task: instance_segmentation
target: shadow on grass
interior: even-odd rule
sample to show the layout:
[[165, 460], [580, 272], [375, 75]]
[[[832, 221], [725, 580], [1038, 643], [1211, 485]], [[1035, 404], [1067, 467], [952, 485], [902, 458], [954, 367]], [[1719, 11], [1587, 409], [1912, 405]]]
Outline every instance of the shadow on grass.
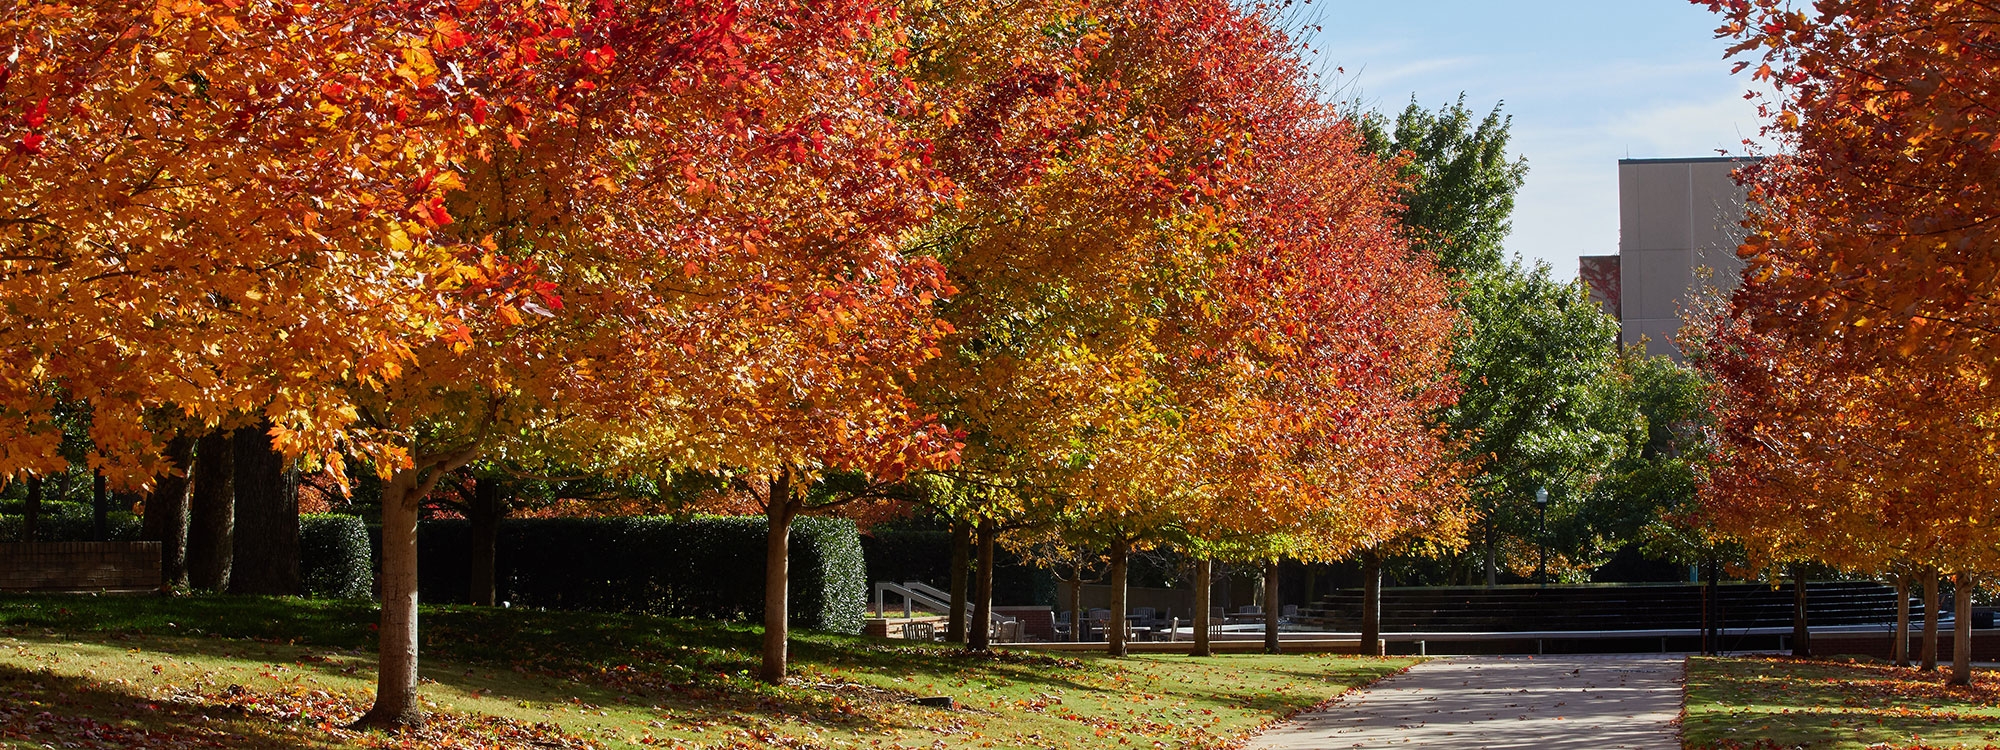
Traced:
[[266, 750], [301, 748], [328, 748], [334, 745], [285, 731], [283, 727], [267, 722], [251, 720], [231, 708], [157, 700], [85, 678], [28, 671], [9, 665], [0, 665], [0, 706], [0, 735], [44, 743], [48, 747], [127, 747], [172, 748], [220, 747]]
[[[869, 706], [900, 704], [917, 695], [873, 679], [851, 679], [844, 671], [880, 676], [922, 677], [944, 684], [965, 680], [1042, 689], [1102, 690], [1084, 679], [1110, 671], [1106, 664], [1028, 654], [969, 654], [955, 648], [888, 644], [861, 638], [807, 633], [795, 639], [794, 658], [800, 680], [781, 688], [754, 682], [760, 631], [743, 625], [640, 615], [427, 606], [421, 619], [423, 677], [464, 693], [511, 704], [529, 712], [563, 706], [590, 708], [620, 706], [665, 713], [682, 723], [740, 725], [805, 716], [860, 733], [914, 728]], [[0, 634], [48, 646], [87, 642], [122, 650], [138, 645], [162, 653], [284, 665], [296, 675], [373, 680], [373, 604], [247, 597], [73, 596], [0, 596]]]

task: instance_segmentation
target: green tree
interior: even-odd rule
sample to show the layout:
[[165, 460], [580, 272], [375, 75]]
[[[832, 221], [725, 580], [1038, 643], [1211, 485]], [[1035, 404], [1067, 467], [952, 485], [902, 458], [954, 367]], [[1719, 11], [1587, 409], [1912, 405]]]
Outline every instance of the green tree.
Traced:
[[1537, 549], [1544, 533], [1534, 498], [1538, 486], [1550, 492], [1549, 517], [1557, 522], [1576, 517], [1588, 489], [1634, 442], [1626, 432], [1641, 421], [1625, 394], [1617, 353], [1618, 324], [1593, 305], [1579, 284], [1557, 282], [1544, 263], [1529, 269], [1513, 262], [1495, 271], [1467, 274], [1459, 302], [1466, 322], [1453, 358], [1453, 370], [1464, 389], [1459, 402], [1438, 414], [1444, 424], [1467, 440], [1471, 457], [1482, 462], [1482, 472], [1468, 480], [1475, 506], [1485, 515], [1475, 534], [1486, 583], [1495, 583], [1504, 559], [1511, 557], [1517, 570], [1537, 565], [1523, 556]]
[[1426, 110], [1414, 100], [1392, 122], [1377, 112], [1359, 117], [1369, 150], [1384, 159], [1408, 158], [1400, 167], [1400, 176], [1411, 184], [1400, 196], [1405, 207], [1399, 216], [1415, 249], [1433, 254], [1447, 274], [1500, 270], [1505, 264], [1502, 242], [1511, 229], [1510, 219], [1516, 194], [1524, 182], [1528, 169], [1525, 158], [1508, 159], [1511, 120], [1498, 104], [1476, 123], [1462, 93], [1457, 102], [1434, 111]]
[[[1701, 463], [1707, 456], [1704, 428], [1711, 423], [1706, 380], [1695, 370], [1664, 356], [1646, 356], [1635, 347], [1620, 358], [1619, 369], [1625, 375], [1626, 399], [1642, 420], [1625, 455], [1612, 463], [1606, 475], [1586, 498], [1589, 510], [1585, 533], [1620, 546], [1634, 542], [1680, 536], [1671, 532], [1674, 517], [1694, 511]], [[1707, 552], [1677, 545], [1666, 547], [1647, 546], [1650, 554], [1680, 562], [1704, 562]]]
[[1467, 481], [1475, 506], [1484, 517], [1473, 534], [1485, 582], [1494, 583], [1506, 559], [1532, 570], [1538, 560], [1527, 559], [1545, 538], [1534, 499], [1537, 487], [1548, 487], [1552, 499], [1548, 512], [1552, 529], [1586, 516], [1587, 491], [1634, 442], [1627, 433], [1639, 422], [1632, 402], [1624, 397], [1617, 342], [1618, 324], [1590, 302], [1581, 284], [1556, 282], [1547, 265], [1525, 266], [1502, 251], [1516, 197], [1529, 169], [1524, 159], [1508, 155], [1511, 122], [1498, 104], [1482, 118], [1466, 107], [1465, 96], [1433, 112], [1413, 101], [1392, 120], [1378, 113], [1361, 117], [1367, 148], [1382, 159], [1401, 160], [1403, 228], [1416, 250], [1432, 254], [1439, 266], [1459, 282], [1453, 300], [1460, 313], [1451, 370], [1464, 391], [1458, 403], [1435, 416], [1462, 440], [1481, 470]]

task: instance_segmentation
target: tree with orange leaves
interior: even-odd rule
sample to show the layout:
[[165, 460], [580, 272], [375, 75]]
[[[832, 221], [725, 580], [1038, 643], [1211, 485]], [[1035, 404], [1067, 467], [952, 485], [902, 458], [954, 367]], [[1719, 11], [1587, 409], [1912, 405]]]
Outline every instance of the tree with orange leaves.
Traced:
[[213, 425], [247, 410], [269, 417], [281, 450], [338, 468], [337, 453], [360, 455], [385, 477], [382, 671], [369, 726], [414, 723], [416, 714], [415, 525], [417, 502], [444, 474], [484, 454], [543, 454], [605, 468], [727, 466], [762, 477], [808, 475], [834, 467], [892, 475], [950, 458], [948, 435], [915, 412], [896, 379], [931, 351], [930, 301], [948, 290], [934, 264], [902, 255], [895, 238], [921, 218], [938, 191], [891, 119], [909, 94], [880, 64], [887, 8], [866, 2], [747, 10], [729, 2], [689, 4], [670, 14], [616, 4], [357, 2], [223, 7], [36, 4], [5, 28], [32, 56], [9, 70], [4, 104], [29, 108], [8, 163], [5, 296], [21, 359], [10, 360], [2, 401], [18, 439], [0, 459], [9, 472], [47, 471], [38, 442], [51, 386], [96, 408], [97, 462], [135, 484], [157, 473], [158, 442], [142, 429], [149, 409], [172, 409]]
[[[1290, 43], [1264, 13], [1216, 3], [1130, 3], [1098, 10], [1104, 20], [1075, 37], [1077, 54], [1028, 56], [969, 99], [977, 105], [939, 140], [941, 160], [969, 195], [937, 242], [962, 293], [944, 308], [955, 329], [950, 354], [924, 369], [946, 420], [970, 434], [962, 478], [1008, 490], [975, 494], [991, 502], [965, 509], [970, 518], [1005, 526], [1023, 513], [1056, 513], [1067, 530], [1110, 549], [1113, 591], [1122, 591], [1123, 558], [1136, 547], [1158, 543], [1205, 508], [1250, 527], [1289, 529], [1337, 515], [1327, 509], [1380, 500], [1360, 487], [1439, 457], [1421, 416], [1450, 393], [1439, 379], [1450, 320], [1441, 282], [1425, 260], [1411, 258], [1388, 215], [1392, 175], [1362, 151], [1354, 127], [1314, 100]], [[1078, 129], [1092, 136], [1074, 143], [1048, 136]], [[1027, 173], [998, 168], [1009, 160], [1031, 166]], [[1416, 439], [1390, 439], [1399, 428]]]
[[[1969, 594], [1974, 571], [1989, 570], [1995, 538], [1982, 528], [1992, 487], [1986, 468], [1999, 359], [1990, 352], [2000, 262], [1991, 250], [2000, 123], [1986, 102], [2000, 77], [1992, 42], [2000, 12], [1980, 2], [1822, 2], [1810, 14], [1774, 0], [1700, 0], [1725, 19], [1719, 35], [1736, 39], [1737, 68], [1772, 87], [1767, 131], [1787, 153], [1749, 175], [1754, 209], [1743, 249], [1751, 281], [1732, 312], [1743, 328], [1719, 339], [1772, 373], [1732, 372], [1738, 384], [1768, 384], [1750, 393], [1776, 393], [1768, 408], [1747, 397], [1734, 403], [1746, 412], [1745, 453], [1782, 462], [1810, 500], [1782, 499], [1775, 490], [1727, 497], [1771, 504], [1770, 515], [1814, 554], [1911, 555], [1914, 563], [1959, 571], [1961, 596]], [[1961, 638], [1955, 682], [1969, 681], [1967, 639]], [[1823, 503], [1801, 519], [1783, 512], [1795, 502]]]

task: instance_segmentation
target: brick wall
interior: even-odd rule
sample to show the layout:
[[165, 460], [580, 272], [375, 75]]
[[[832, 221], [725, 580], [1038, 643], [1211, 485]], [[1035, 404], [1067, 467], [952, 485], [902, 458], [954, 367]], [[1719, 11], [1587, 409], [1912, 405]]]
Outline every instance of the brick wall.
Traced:
[[161, 545], [157, 542], [63, 542], [59, 543], [0, 543], [0, 591], [75, 591], [159, 589], [161, 582]]

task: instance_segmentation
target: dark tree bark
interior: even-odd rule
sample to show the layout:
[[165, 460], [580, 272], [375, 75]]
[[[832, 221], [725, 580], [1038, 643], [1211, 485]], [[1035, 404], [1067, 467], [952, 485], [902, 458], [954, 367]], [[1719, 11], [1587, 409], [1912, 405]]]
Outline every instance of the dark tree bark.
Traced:
[[186, 435], [177, 435], [166, 443], [165, 452], [171, 470], [156, 479], [154, 488], [145, 501], [141, 536], [143, 540], [160, 542], [162, 546], [162, 585], [169, 588], [186, 588], [188, 584], [187, 564], [188, 504], [194, 445], [194, 440]]
[[94, 472], [92, 483], [93, 528], [92, 539], [100, 542], [109, 541], [108, 514], [110, 500], [106, 477], [100, 472]]
[[1210, 635], [1212, 615], [1212, 588], [1213, 560], [1205, 557], [1196, 561], [1194, 601], [1195, 612], [1192, 619], [1193, 645], [1190, 656], [1209, 656], [1213, 654]]
[[951, 524], [952, 541], [949, 585], [951, 598], [947, 624], [946, 641], [963, 644], [968, 643], [967, 621], [968, 585], [968, 567], [970, 563], [971, 525], [961, 520], [954, 520]]
[[1490, 519], [1485, 523], [1484, 578], [1485, 586], [1492, 587], [1497, 585], [1497, 556], [1495, 534], [1493, 523]]
[[764, 626], [760, 679], [769, 684], [782, 684], [787, 674], [789, 615], [788, 609], [789, 531], [792, 523], [803, 507], [789, 472], [784, 472], [771, 482], [767, 507], [768, 529], [767, 533]]
[[28, 493], [24, 506], [24, 522], [21, 542], [38, 542], [39, 532], [38, 528], [42, 505], [44, 489], [44, 480], [38, 476], [28, 478]]
[[1381, 597], [1383, 561], [1378, 553], [1371, 551], [1362, 554], [1363, 589], [1359, 647], [1361, 655], [1382, 656], [1385, 651], [1381, 635]]
[[1264, 615], [1265, 623], [1264, 644], [1266, 654], [1281, 654], [1279, 626], [1281, 603], [1280, 590], [1281, 562], [1274, 558], [1266, 563], [1264, 574]]
[[1924, 596], [1925, 618], [1922, 637], [1920, 670], [1927, 672], [1935, 671], [1938, 665], [1939, 653], [1938, 635], [1941, 612], [1939, 571], [1933, 568], [1926, 571], [1924, 575]]
[[1896, 597], [1896, 620], [1891, 651], [1892, 663], [1898, 667], [1909, 667], [1911, 662], [1909, 653], [1910, 629], [1910, 611], [1909, 600], [1911, 587], [1908, 574], [1899, 573], [1895, 575]]
[[1972, 593], [1975, 581], [1972, 572], [1960, 571], [1954, 577], [1955, 606], [1954, 611], [1954, 642], [1953, 671], [1949, 680], [1949, 685], [1969, 687], [1972, 683]]
[[1107, 653], [1113, 657], [1126, 657], [1129, 652], [1127, 641], [1128, 633], [1125, 616], [1128, 611], [1127, 568], [1130, 543], [1122, 537], [1115, 540], [1112, 545], [1110, 559], [1111, 606], [1106, 625]]
[[1719, 560], [1711, 558], [1705, 565], [1707, 577], [1704, 600], [1704, 636], [1703, 651], [1705, 655], [1720, 655], [1722, 648], [1722, 636], [1724, 628], [1724, 614], [1719, 594], [1719, 583], [1721, 572], [1721, 565]]
[[993, 613], [993, 579], [997, 530], [990, 520], [981, 520], [977, 526], [977, 559], [971, 617], [967, 623], [968, 633], [967, 649], [973, 651], [985, 651], [990, 649]]
[[1791, 568], [1794, 585], [1792, 653], [1794, 657], [1806, 658], [1812, 656], [1811, 637], [1809, 618], [1808, 586], [1803, 565], [1793, 564]]
[[1070, 591], [1069, 601], [1072, 621], [1071, 626], [1071, 632], [1072, 642], [1084, 642], [1088, 622], [1082, 607], [1083, 593], [1081, 588], [1084, 583], [1084, 565], [1080, 561], [1073, 567], [1074, 575]]
[[198, 438], [191, 486], [188, 543], [188, 574], [191, 588], [219, 592], [228, 586], [232, 567], [234, 524], [233, 459], [230, 441], [226, 433], [211, 433]]
[[502, 481], [492, 478], [475, 479], [472, 497], [467, 507], [470, 528], [469, 561], [469, 602], [476, 606], [495, 606], [497, 597], [497, 549], [499, 525], [510, 509]]
[[300, 594], [298, 476], [284, 456], [274, 448], [267, 422], [233, 431], [230, 439], [233, 465], [234, 524], [232, 564], [227, 592], [243, 595], [294, 596]]

